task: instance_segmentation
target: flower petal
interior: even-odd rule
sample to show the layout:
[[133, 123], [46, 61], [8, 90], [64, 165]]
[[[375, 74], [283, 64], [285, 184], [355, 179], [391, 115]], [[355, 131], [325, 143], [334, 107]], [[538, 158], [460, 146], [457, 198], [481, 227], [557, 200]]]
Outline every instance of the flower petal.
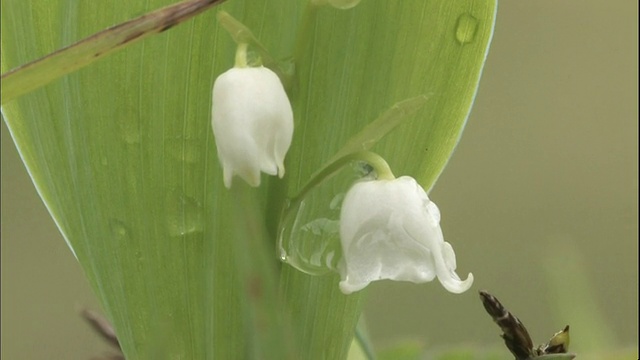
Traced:
[[272, 175], [284, 176], [284, 159], [291, 143], [293, 132], [293, 112], [285, 91], [277, 75], [272, 71], [263, 67], [255, 68], [233, 68], [222, 74], [216, 80], [213, 87], [212, 125], [219, 159], [222, 165], [225, 187], [230, 188], [233, 176], [238, 175], [250, 185], [255, 187], [260, 185], [260, 171]]
[[418, 283], [432, 281], [436, 276], [446, 289], [455, 293], [466, 291], [472, 284], [474, 277], [470, 274], [466, 281], [461, 281], [455, 272], [456, 265], [455, 254], [450, 244], [444, 241], [439, 223], [440, 213], [436, 205], [430, 201], [426, 193], [413, 178], [407, 176], [392, 180], [378, 180], [362, 181], [354, 184], [345, 197], [342, 206], [340, 224], [340, 234], [343, 251], [343, 263], [340, 269], [342, 280], [339, 287], [346, 294], [365, 288], [370, 282], [385, 279]]

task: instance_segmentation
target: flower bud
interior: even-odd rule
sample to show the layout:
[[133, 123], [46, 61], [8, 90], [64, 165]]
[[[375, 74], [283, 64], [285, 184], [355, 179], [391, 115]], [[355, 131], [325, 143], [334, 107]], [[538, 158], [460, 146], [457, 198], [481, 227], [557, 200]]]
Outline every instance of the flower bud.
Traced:
[[238, 175], [250, 185], [256, 187], [260, 185], [260, 171], [283, 178], [285, 172], [284, 159], [292, 140], [293, 130], [293, 112], [285, 91], [277, 75], [269, 69], [262, 67], [235, 67], [220, 75], [216, 80], [213, 87], [212, 125], [219, 159], [223, 168], [224, 183], [227, 188], [231, 187], [233, 175]]
[[393, 180], [376, 180], [362, 181], [354, 184], [348, 192], [343, 202], [340, 218], [340, 235], [343, 253], [340, 288], [345, 295], [360, 290], [373, 281], [385, 279], [422, 283], [431, 281], [436, 277], [447, 290], [454, 293], [461, 293], [469, 289], [473, 281], [473, 277], [471, 273], [463, 282], [455, 272], [456, 266], [455, 254], [450, 244], [444, 241], [440, 225], [440, 213], [436, 205], [430, 200], [422, 187], [412, 177], [404, 176]]

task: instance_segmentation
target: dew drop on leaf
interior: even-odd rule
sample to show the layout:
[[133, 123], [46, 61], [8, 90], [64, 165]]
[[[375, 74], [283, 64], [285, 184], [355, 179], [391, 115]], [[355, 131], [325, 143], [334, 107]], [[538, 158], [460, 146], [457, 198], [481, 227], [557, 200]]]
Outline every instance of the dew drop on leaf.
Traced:
[[109, 223], [110, 228], [112, 236], [119, 240], [127, 238], [129, 235], [129, 231], [126, 225], [125, 225], [123, 221], [116, 219], [111, 219]]
[[201, 232], [203, 229], [203, 209], [201, 204], [195, 199], [186, 195], [180, 191], [170, 191], [165, 200], [166, 221], [168, 230], [171, 236], [181, 236], [196, 232]]
[[478, 20], [474, 17], [466, 13], [461, 15], [458, 19], [456, 27], [455, 36], [457, 41], [462, 44], [465, 44], [473, 42], [478, 25]]
[[284, 218], [281, 222], [278, 240], [278, 246], [279, 258], [284, 262], [309, 275], [321, 275], [338, 271], [342, 257], [342, 251], [339, 234], [339, 220], [342, 200], [352, 184], [366, 175], [371, 174], [371, 170], [367, 164], [357, 162], [345, 167], [332, 177], [311, 190], [301, 199], [295, 200], [288, 203], [289, 207], [285, 212]]

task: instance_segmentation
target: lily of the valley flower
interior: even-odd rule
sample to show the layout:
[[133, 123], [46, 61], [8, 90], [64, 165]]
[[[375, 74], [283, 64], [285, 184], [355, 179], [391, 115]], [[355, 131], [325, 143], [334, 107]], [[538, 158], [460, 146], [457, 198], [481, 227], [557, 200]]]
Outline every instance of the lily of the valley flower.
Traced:
[[293, 132], [293, 111], [282, 84], [274, 72], [264, 67], [255, 67], [237, 66], [220, 75], [216, 80], [213, 87], [212, 125], [219, 159], [223, 168], [224, 183], [227, 188], [231, 187], [233, 175], [238, 175], [250, 185], [256, 187], [260, 185], [260, 171], [283, 178], [285, 172], [284, 159], [291, 143]]
[[385, 279], [422, 283], [431, 281], [436, 277], [447, 290], [453, 293], [461, 293], [469, 289], [473, 281], [473, 275], [469, 274], [463, 282], [455, 272], [456, 266], [455, 254], [450, 244], [444, 241], [440, 225], [440, 213], [436, 205], [430, 200], [422, 187], [412, 177], [404, 176], [393, 180], [376, 180], [362, 181], [354, 184], [348, 192], [343, 202], [340, 218], [340, 234], [343, 251], [343, 263], [341, 273], [340, 289], [346, 294], [361, 290], [373, 281]]

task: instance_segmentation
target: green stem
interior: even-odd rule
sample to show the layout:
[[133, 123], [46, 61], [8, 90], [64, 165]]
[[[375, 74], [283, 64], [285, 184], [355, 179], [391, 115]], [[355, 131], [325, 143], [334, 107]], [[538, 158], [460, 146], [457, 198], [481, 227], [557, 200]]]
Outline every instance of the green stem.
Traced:
[[360, 161], [365, 162], [372, 166], [377, 175], [377, 179], [388, 180], [393, 180], [395, 177], [386, 161], [378, 154], [368, 151], [363, 151], [359, 152], [351, 153], [340, 158], [326, 166], [311, 176], [311, 179], [291, 201], [289, 208], [295, 208], [310, 191], [333, 176], [346, 165], [353, 161]]
[[271, 55], [263, 44], [259, 42], [250, 29], [225, 11], [218, 11], [217, 18], [221, 25], [230, 35], [238, 45], [245, 44], [251, 44], [257, 49], [262, 59], [264, 65], [271, 68], [279, 65], [279, 62]]
[[239, 43], [237, 47], [235, 58], [235, 67], [240, 68], [246, 68], [247, 66], [247, 52], [248, 44], [246, 43]]
[[351, 153], [341, 157], [327, 165], [312, 175], [311, 178], [297, 195], [290, 200], [286, 206], [283, 206], [277, 224], [279, 224], [277, 231], [281, 230], [281, 224], [288, 218], [290, 209], [297, 209], [299, 205], [307, 194], [314, 188], [333, 176], [346, 165], [353, 161], [360, 161], [368, 163], [376, 171], [377, 179], [388, 180], [393, 180], [395, 177], [386, 161], [382, 157], [375, 153], [368, 151], [360, 151]]

